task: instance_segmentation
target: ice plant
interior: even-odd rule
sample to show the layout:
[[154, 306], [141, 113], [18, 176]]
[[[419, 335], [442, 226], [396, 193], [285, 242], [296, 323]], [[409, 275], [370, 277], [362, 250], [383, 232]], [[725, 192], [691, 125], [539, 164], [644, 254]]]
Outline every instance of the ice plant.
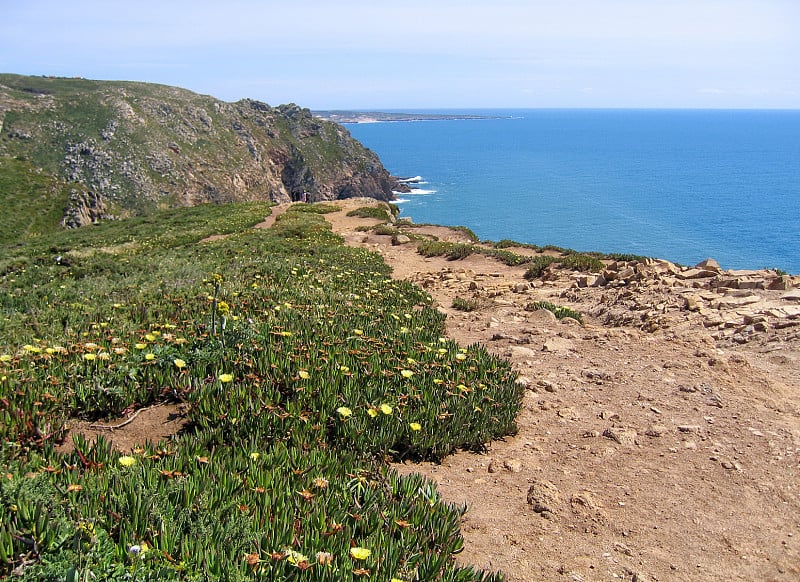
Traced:
[[391, 415], [393, 411], [393, 408], [389, 405], [383, 402], [380, 406], [380, 410], [383, 414], [387, 415]]
[[350, 554], [354, 559], [359, 560], [365, 560], [371, 555], [371, 551], [369, 549], [361, 547], [352, 547], [350, 550]]
[[420, 424], [416, 422], [413, 422], [409, 423], [409, 428], [414, 431], [418, 431], [422, 428]]
[[405, 369], [401, 371], [401, 375], [405, 378], [411, 378], [414, 374], [415, 373], [411, 370]]
[[136, 460], [135, 457], [134, 457], [126, 455], [125, 456], [121, 456], [118, 460], [119, 464], [125, 467], [130, 467], [136, 464]]
[[224, 373], [219, 375], [219, 381], [223, 383], [229, 383], [233, 381], [234, 377], [232, 374], [226, 373]]
[[182, 369], [186, 367], [186, 363], [183, 359], [177, 358], [174, 360], [174, 364], [177, 368]]
[[342, 407], [337, 408], [336, 411], [337, 412], [344, 418], [348, 418], [348, 417], [352, 416], [352, 411], [350, 408], [342, 406]]

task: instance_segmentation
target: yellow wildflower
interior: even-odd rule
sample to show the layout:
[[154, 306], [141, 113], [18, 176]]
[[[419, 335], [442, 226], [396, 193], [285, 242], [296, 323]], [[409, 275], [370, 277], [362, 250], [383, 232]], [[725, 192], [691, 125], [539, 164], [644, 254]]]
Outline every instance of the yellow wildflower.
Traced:
[[301, 370], [298, 372], [298, 376], [302, 379], [309, 379], [310, 375], [309, 374], [306, 370]]
[[362, 336], [363, 334], [363, 330], [359, 329], [355, 329], [354, 328], [353, 333], [358, 336]]
[[177, 358], [174, 360], [174, 364], [177, 368], [181, 369], [185, 368], [186, 364], [186, 363], [183, 359]]
[[125, 455], [127, 456], [121, 456], [118, 460], [119, 464], [125, 467], [130, 467], [136, 464], [137, 461], [134, 457]]
[[354, 559], [359, 560], [365, 560], [371, 555], [371, 551], [369, 549], [360, 547], [352, 547], [350, 550], [350, 554]]
[[150, 361], [154, 360], [156, 356], [152, 353], [147, 353], [145, 356], [145, 360]]
[[391, 415], [393, 411], [393, 408], [389, 405], [383, 402], [380, 406], [380, 410], [383, 414], [387, 415]]
[[139, 350], [142, 350], [146, 348], [147, 346], [147, 344], [143, 343], [136, 343], [134, 347]]
[[378, 414], [378, 410], [372, 407], [370, 407], [367, 411], [368, 415], [373, 418], [377, 417], [379, 413]]
[[254, 461], [258, 459], [260, 457], [260, 453], [256, 452], [251, 452], [249, 456], [250, 456], [250, 459]]
[[149, 333], [144, 336], [145, 338], [148, 342], [152, 342], [156, 340], [157, 338], [153, 333]]
[[288, 562], [294, 565], [298, 565], [302, 563], [308, 563], [309, 560], [308, 557], [301, 553], [287, 548], [286, 553], [286, 558]]
[[401, 371], [401, 375], [405, 378], [411, 378], [414, 374], [415, 373], [411, 370], [405, 369]]
[[467, 358], [466, 354], [462, 353], [458, 353], [455, 357], [459, 360], [464, 360]]
[[228, 383], [233, 381], [234, 377], [232, 374], [224, 373], [219, 376], [219, 378], [220, 382], [224, 383]]
[[409, 424], [409, 428], [414, 431], [418, 431], [422, 428], [420, 424], [416, 422], [413, 422]]
[[96, 360], [97, 356], [95, 354], [91, 353], [88, 353], [83, 355], [83, 359], [88, 361], [92, 361]]
[[346, 418], [352, 416], [352, 411], [350, 408], [346, 407], [343, 406], [336, 409], [336, 413], [337, 412], [344, 418]]
[[0, 355], [0, 362], [5, 363], [12, 361], [13, 357], [11, 355], [7, 354], [4, 354]]

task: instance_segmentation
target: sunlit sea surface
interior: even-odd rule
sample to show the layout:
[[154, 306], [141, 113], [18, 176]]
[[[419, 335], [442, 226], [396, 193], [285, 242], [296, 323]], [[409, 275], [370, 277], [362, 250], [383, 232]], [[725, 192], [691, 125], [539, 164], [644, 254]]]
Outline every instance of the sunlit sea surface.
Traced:
[[509, 239], [541, 245], [550, 244], [583, 251], [620, 252], [659, 257], [691, 266], [710, 256], [727, 269], [777, 268], [800, 274], [800, 111], [622, 110], [534, 110], [466, 111], [432, 111], [431, 113], [474, 113], [495, 117], [490, 119], [348, 124], [352, 135], [378, 154], [391, 174], [415, 180], [412, 193], [399, 195], [402, 214], [417, 222], [468, 226], [482, 239]]

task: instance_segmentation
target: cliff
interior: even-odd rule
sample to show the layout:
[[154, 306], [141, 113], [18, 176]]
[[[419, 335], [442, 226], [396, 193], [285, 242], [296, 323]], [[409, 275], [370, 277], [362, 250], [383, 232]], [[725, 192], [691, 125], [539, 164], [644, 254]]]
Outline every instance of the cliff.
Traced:
[[[0, 174], [15, 169], [14, 179], [0, 177], [2, 200], [21, 212], [37, 207], [43, 213], [48, 205], [60, 205], [62, 226], [77, 227], [103, 219], [145, 214], [160, 208], [254, 200], [284, 202], [306, 198], [309, 202], [358, 197], [390, 200], [397, 185], [375, 154], [353, 139], [345, 127], [314, 117], [309, 110], [292, 104], [275, 107], [249, 99], [230, 103], [175, 87], [141, 83], [19, 76], [0, 74]], [[31, 188], [29, 177], [36, 175], [36, 188]]]

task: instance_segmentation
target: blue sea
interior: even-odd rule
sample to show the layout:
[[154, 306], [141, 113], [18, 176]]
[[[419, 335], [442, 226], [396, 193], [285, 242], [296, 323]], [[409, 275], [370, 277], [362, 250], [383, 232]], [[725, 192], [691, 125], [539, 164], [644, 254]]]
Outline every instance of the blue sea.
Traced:
[[623, 252], [662, 258], [690, 266], [712, 256], [726, 269], [778, 268], [800, 274], [800, 111], [738, 110], [541, 110], [461, 111], [428, 111], [429, 113], [493, 115], [490, 119], [348, 124], [352, 136], [377, 153], [389, 171], [399, 177], [419, 177], [412, 194], [399, 195], [402, 216], [410, 216], [415, 222], [468, 226], [482, 239], [510, 239], [540, 245], [550, 244], [582, 251]]

